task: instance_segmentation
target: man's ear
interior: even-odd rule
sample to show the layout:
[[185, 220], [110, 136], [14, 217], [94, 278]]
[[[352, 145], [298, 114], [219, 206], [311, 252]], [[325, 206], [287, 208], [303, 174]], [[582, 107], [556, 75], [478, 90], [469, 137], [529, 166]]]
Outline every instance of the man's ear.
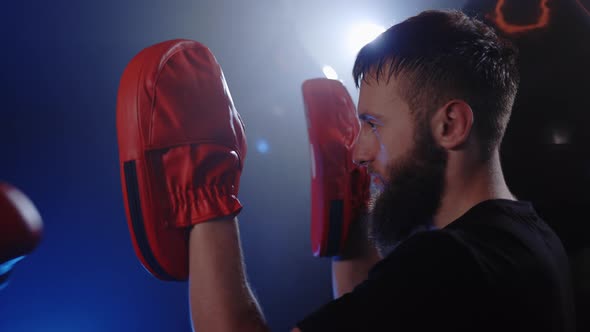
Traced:
[[448, 102], [436, 111], [431, 120], [431, 125], [433, 136], [440, 146], [448, 150], [455, 150], [460, 148], [465, 144], [469, 137], [473, 126], [474, 120], [472, 109], [465, 101], [456, 99]]

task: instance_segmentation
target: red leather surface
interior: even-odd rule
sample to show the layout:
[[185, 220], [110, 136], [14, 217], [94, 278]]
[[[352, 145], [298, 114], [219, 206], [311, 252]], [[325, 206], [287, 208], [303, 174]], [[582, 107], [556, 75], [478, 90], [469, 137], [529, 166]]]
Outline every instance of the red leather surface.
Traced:
[[[189, 226], [215, 218], [237, 214], [242, 207], [237, 197], [240, 176], [244, 163], [247, 149], [243, 123], [235, 108], [221, 68], [208, 48], [197, 42], [179, 39], [164, 42], [148, 47], [135, 56], [127, 66], [121, 78], [117, 102], [117, 124], [122, 184], [128, 222], [137, 255], [148, 270], [158, 278], [168, 280], [185, 280], [188, 275], [187, 231]], [[140, 234], [132, 222], [123, 164], [129, 161], [135, 161], [139, 196], [146, 239], [137, 239]], [[148, 250], [152, 252], [156, 264], [145, 256]], [[160, 265], [164, 273], [158, 271], [153, 265]], [[147, 241], [148, 248], [140, 245], [142, 241]]]
[[[365, 168], [357, 167], [352, 160], [352, 148], [360, 127], [354, 104], [349, 94], [340, 81], [320, 78], [305, 81], [302, 87], [308, 127], [308, 131], [312, 156], [311, 205], [311, 229], [312, 251], [315, 256], [327, 256], [327, 244], [331, 232], [337, 232], [340, 236], [340, 248], [344, 247], [348, 234], [350, 224], [358, 219], [360, 209], [367, 203], [370, 178]], [[330, 208], [331, 202], [341, 200], [343, 204], [342, 219], [336, 224], [340, 229], [331, 229], [335, 226], [330, 224]]]
[[28, 254], [35, 249], [41, 240], [43, 225], [40, 214], [34, 205], [26, 195], [16, 188], [6, 183], [0, 183], [0, 264]]

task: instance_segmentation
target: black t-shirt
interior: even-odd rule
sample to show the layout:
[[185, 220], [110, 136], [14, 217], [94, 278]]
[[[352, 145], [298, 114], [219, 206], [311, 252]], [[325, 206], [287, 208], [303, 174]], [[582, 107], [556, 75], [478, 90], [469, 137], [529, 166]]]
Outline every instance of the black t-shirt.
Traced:
[[416, 233], [401, 244], [370, 271], [368, 278], [351, 292], [329, 303], [297, 324], [303, 332], [316, 331], [567, 331], [574, 331], [574, 310], [568, 260], [561, 242], [552, 230], [536, 213], [530, 203], [521, 201], [489, 200], [478, 204], [443, 229]]

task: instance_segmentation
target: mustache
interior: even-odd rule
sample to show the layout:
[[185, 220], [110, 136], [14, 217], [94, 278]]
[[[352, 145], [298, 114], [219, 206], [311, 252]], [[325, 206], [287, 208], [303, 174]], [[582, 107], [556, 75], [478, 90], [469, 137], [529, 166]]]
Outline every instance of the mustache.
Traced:
[[384, 184], [387, 183], [386, 179], [377, 171], [373, 168], [369, 166], [368, 168], [367, 166], [367, 171], [368, 173], [371, 177], [380, 181]]
[[[370, 203], [374, 203], [378, 196], [385, 191], [385, 190], [387, 186], [387, 182], [378, 174], [372, 174], [370, 173], [371, 178], [370, 187]], [[370, 207], [375, 205], [373, 204], [369, 204]]]

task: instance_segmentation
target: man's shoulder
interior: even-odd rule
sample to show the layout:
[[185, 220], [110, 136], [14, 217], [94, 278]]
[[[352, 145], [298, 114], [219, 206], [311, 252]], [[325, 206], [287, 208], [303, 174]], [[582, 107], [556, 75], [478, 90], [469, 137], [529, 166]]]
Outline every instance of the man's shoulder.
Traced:
[[[530, 202], [522, 201], [498, 200], [491, 200], [480, 203], [463, 216], [442, 230], [470, 251], [475, 258], [482, 263], [494, 266], [493, 270], [498, 271], [500, 267], [510, 267], [511, 265], [532, 266], [531, 262], [546, 263], [551, 259], [562, 260], [565, 255], [565, 251], [559, 238], [551, 228], [537, 213]], [[523, 264], [513, 264], [518, 262]]]
[[407, 239], [400, 244], [380, 262], [374, 267], [369, 276], [375, 278], [393, 273], [398, 274], [402, 273], [411, 277], [425, 273], [432, 276], [432, 272], [440, 276], [445, 275], [452, 276], [468, 274], [472, 277], [479, 274], [478, 264], [469, 247], [454, 234], [444, 230], [431, 230], [419, 232]]
[[420, 257], [423, 255], [425, 259], [430, 259], [437, 256], [460, 252], [464, 253], [468, 251], [464, 243], [460, 240], [460, 236], [452, 232], [443, 229], [441, 230], [431, 230], [418, 232], [413, 235], [401, 243], [388, 257], [394, 257], [411, 254], [415, 257]]

